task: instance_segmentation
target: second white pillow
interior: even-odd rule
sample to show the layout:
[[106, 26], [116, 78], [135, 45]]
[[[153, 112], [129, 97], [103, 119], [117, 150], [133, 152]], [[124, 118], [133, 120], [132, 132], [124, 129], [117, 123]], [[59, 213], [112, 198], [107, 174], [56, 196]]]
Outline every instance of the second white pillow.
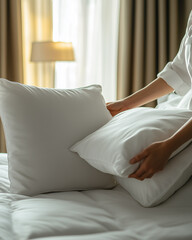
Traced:
[[[139, 153], [145, 148], [154, 142], [163, 140], [167, 138], [177, 131], [192, 115], [192, 111], [181, 109], [174, 109], [168, 110], [148, 108], [137, 108], [123, 112], [114, 117], [111, 121], [99, 129], [71, 147], [72, 151], [76, 152], [91, 165], [101, 171], [122, 177], [126, 177], [137, 169], [139, 163], [133, 165], [129, 163], [130, 159]], [[171, 155], [172, 157], [182, 150], [190, 142], [187, 142]]]

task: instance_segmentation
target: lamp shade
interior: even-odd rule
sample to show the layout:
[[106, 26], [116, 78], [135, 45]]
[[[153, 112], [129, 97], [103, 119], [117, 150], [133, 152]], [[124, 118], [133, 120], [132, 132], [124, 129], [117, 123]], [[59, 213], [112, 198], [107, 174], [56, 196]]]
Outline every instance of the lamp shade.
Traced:
[[43, 61], [74, 61], [74, 54], [73, 47], [71, 42], [33, 42], [32, 45], [31, 61], [36, 61], [34, 62]]

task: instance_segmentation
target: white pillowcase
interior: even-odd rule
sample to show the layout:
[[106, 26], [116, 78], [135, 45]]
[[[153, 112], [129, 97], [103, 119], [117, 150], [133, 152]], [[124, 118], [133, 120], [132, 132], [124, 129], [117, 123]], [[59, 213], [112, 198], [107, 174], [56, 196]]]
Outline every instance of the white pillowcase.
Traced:
[[76, 89], [67, 90], [61, 89], [50, 89], [34, 87], [8, 81], [4, 79], [0, 79], [0, 115], [3, 123], [5, 134], [8, 153], [9, 177], [11, 186], [11, 192], [28, 195], [33, 195], [41, 193], [56, 191], [81, 190], [99, 188], [110, 188], [114, 186], [113, 176], [100, 172], [89, 165], [76, 154], [71, 152], [68, 148], [73, 144], [99, 128], [110, 120], [111, 116], [105, 106], [105, 102], [101, 94], [101, 87], [97, 85]]
[[116, 177], [118, 183], [131, 194], [131, 196], [143, 206], [146, 207], [153, 207], [161, 203], [166, 200], [181, 187], [185, 184], [192, 174], [192, 144], [191, 144], [177, 155], [169, 161], [165, 168], [161, 171], [157, 173], [150, 179], [145, 179], [144, 181], [140, 181], [132, 178], [127, 179], [127, 178]]
[[[130, 159], [139, 153], [153, 142], [163, 140], [169, 137], [175, 132], [192, 116], [192, 110], [176, 109], [167, 110], [148, 108], [137, 108], [120, 113], [104, 126], [77, 143], [71, 147], [72, 151], [76, 152], [91, 165], [101, 171], [122, 177], [126, 177], [137, 169], [140, 163], [132, 164], [129, 163]], [[189, 144], [188, 142], [172, 154], [171, 158]]]
[[163, 171], [157, 173], [150, 179], [146, 179], [143, 181], [127, 178], [129, 174], [135, 171], [139, 163], [133, 165], [129, 164], [129, 160], [153, 142], [165, 139], [171, 135], [185, 123], [192, 115], [192, 110], [176, 109], [167, 110], [147, 108], [138, 108], [123, 112], [116, 116], [104, 126], [73, 146], [71, 150], [76, 152], [90, 164], [101, 171], [117, 175], [116, 179], [118, 183], [130, 193], [134, 199], [138, 201], [142, 206], [147, 207], [155, 206], [168, 198], [189, 179], [192, 174], [192, 160], [191, 156], [192, 152], [192, 147], [191, 143], [185, 150], [184, 148], [189, 144], [191, 140], [181, 146], [178, 150], [173, 153], [171, 157], [175, 156], [167, 165]]

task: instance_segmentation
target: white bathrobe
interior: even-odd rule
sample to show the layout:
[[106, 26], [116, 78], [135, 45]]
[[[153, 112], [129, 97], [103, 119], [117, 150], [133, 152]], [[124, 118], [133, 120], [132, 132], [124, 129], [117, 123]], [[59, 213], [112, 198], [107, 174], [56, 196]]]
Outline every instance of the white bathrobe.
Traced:
[[182, 40], [179, 50], [176, 56], [173, 61], [168, 63], [165, 67], [157, 76], [165, 80], [167, 83], [169, 85], [175, 90], [177, 94], [182, 95], [183, 97], [181, 101], [178, 106], [178, 107], [187, 108], [192, 110], [192, 10], [189, 16], [189, 17], [185, 35]]

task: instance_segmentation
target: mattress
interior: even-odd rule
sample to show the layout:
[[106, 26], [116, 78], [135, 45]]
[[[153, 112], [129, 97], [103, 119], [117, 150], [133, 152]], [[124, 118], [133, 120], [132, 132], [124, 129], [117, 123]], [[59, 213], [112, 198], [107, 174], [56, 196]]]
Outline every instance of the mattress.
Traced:
[[13, 194], [9, 193], [9, 183], [7, 169], [7, 158], [6, 154], [0, 154], [0, 240], [24, 240], [28, 239], [43, 240], [101, 240], [183, 240], [192, 240], [192, 178], [184, 186], [165, 202], [158, 206], [153, 208], [145, 208], [141, 206], [122, 188], [118, 186], [111, 190], [95, 190], [83, 191], [63, 192], [43, 194], [33, 197], [28, 197], [23, 195]]

